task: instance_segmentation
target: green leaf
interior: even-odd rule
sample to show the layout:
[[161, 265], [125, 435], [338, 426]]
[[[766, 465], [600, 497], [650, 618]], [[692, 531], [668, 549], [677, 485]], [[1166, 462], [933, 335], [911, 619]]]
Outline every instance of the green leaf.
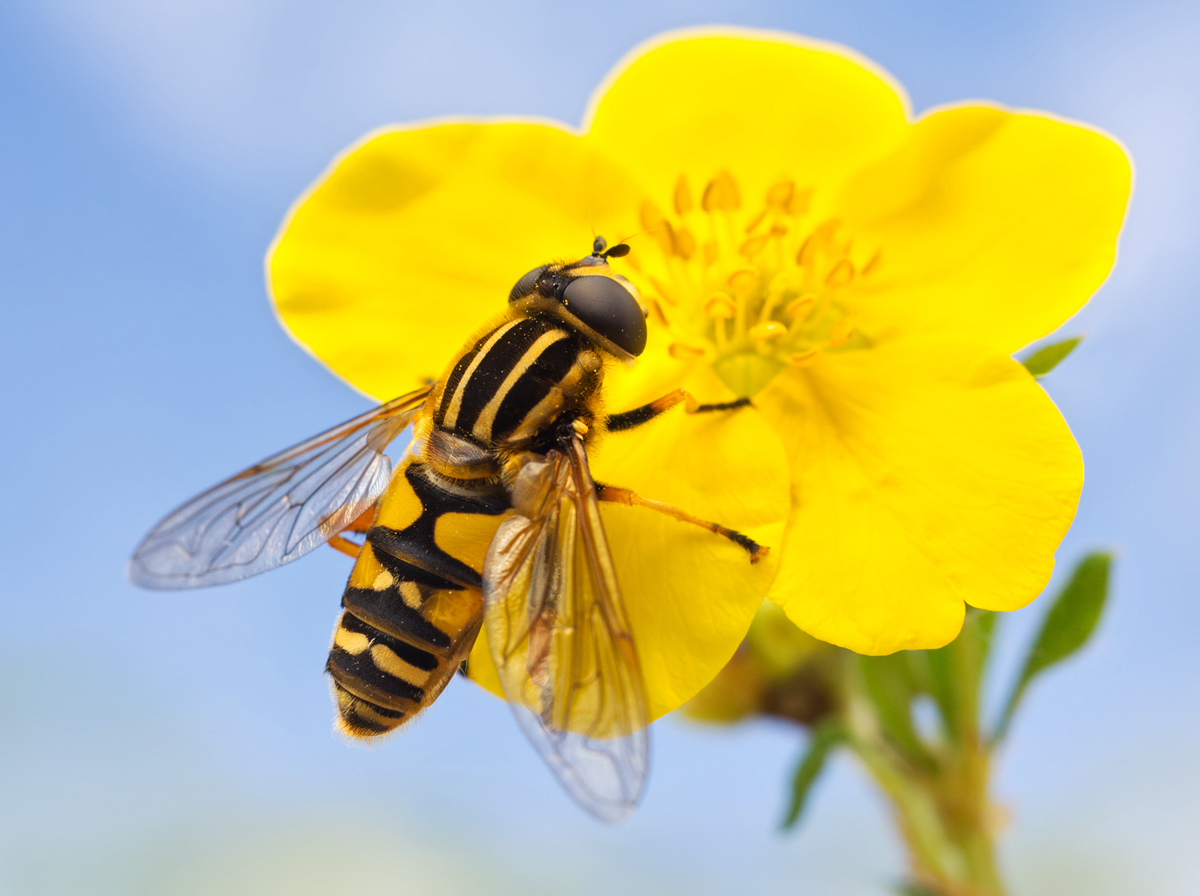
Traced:
[[839, 722], [829, 720], [817, 726], [811, 733], [806, 751], [796, 769], [793, 776], [791, 799], [787, 812], [781, 824], [781, 830], [787, 830], [795, 826], [802, 814], [812, 785], [820, 775], [831, 752], [846, 739], [846, 731]]
[[1068, 658], [1084, 646], [1090, 638], [1100, 618], [1106, 601], [1112, 556], [1105, 552], [1096, 552], [1085, 557], [1076, 567], [1071, 578], [1059, 594], [1047, 613], [1041, 629], [1028, 654], [1022, 671], [1011, 693], [996, 731], [995, 739], [999, 740], [1005, 735], [1018, 705], [1032, 679], [1048, 668]]
[[1022, 362], [1029, 372], [1037, 378], [1046, 375], [1071, 353], [1084, 337], [1078, 336], [1048, 345], [1036, 351]]

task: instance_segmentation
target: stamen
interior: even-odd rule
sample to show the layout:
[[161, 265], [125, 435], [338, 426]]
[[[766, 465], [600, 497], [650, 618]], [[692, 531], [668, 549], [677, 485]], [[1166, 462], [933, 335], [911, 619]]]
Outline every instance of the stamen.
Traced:
[[772, 340], [787, 333], [787, 328], [781, 323], [774, 321], [767, 321], [758, 324], [751, 328], [748, 334], [751, 338], [757, 341], [761, 341]]
[[736, 316], [736, 307], [724, 293], [715, 293], [705, 304], [704, 309], [706, 314], [710, 317], [718, 319], [731, 319]]
[[812, 268], [815, 258], [818, 240], [815, 232], [805, 238], [795, 257], [796, 264], [804, 268]]
[[849, 319], [843, 318], [834, 322], [831, 328], [827, 344], [831, 348], [836, 348], [846, 343], [854, 333], [855, 326]]
[[674, 305], [678, 305], [678, 301], [671, 295], [671, 290], [667, 289], [661, 282], [654, 277], [648, 275], [647, 278], [653, 287], [664, 300], [669, 304]]
[[874, 271], [878, 266], [880, 262], [882, 254], [882, 249], [877, 249], [870, 259], [862, 269], [861, 276], [865, 277]]
[[717, 210], [730, 211], [738, 209], [741, 205], [740, 192], [734, 179], [728, 169], [723, 169], [706, 186], [702, 196], [701, 205], [704, 210], [709, 212]]
[[669, 329], [670, 324], [665, 314], [662, 309], [661, 305], [655, 298], [650, 298], [648, 304], [650, 311], [651, 317], [661, 326]]
[[813, 188], [799, 188], [794, 180], [783, 176], [766, 188], [761, 206], [744, 210], [739, 186], [728, 169], [719, 170], [696, 197], [685, 174], [678, 176], [666, 208], [647, 201], [639, 207], [641, 223], [661, 252], [660, 261], [651, 254], [630, 267], [649, 294], [645, 303], [649, 317], [670, 334], [666, 341], [670, 357], [689, 363], [703, 358], [739, 394], [754, 394], [785, 366], [809, 367], [824, 353], [849, 344], [858, 331], [840, 300], [840, 290], [850, 288], [878, 266], [881, 251], [852, 253], [853, 239], [836, 217], [809, 223], [799, 219], [810, 211]]
[[674, 231], [673, 235], [674, 239], [673, 241], [675, 253], [685, 261], [689, 261], [694, 255], [697, 247], [695, 238], [688, 229], [682, 227]]
[[674, 190], [673, 202], [676, 213], [681, 217], [690, 212], [693, 207], [691, 192], [685, 175], [680, 175]]
[[788, 206], [794, 198], [795, 190], [795, 183], [790, 180], [783, 180], [774, 184], [768, 189], [766, 199], [768, 207], [782, 210]]
[[806, 189], [795, 191], [787, 204], [785, 211], [788, 215], [799, 216], [805, 214], [808, 210], [813, 192], [813, 188], [806, 188]]
[[830, 271], [827, 275], [825, 280], [826, 284], [832, 287], [839, 287], [848, 285], [854, 280], [855, 274], [855, 269], [853, 263], [847, 258], [842, 258]]
[[741, 296], [747, 295], [753, 291], [757, 284], [758, 280], [758, 273], [754, 269], [742, 268], [731, 273], [727, 279], [727, 283], [736, 295]]
[[769, 235], [759, 235], [748, 239], [743, 242], [739, 249], [739, 253], [749, 261], [753, 261], [762, 251], [765, 247], [769, 239]]
[[814, 294], [806, 294], [792, 301], [786, 306], [785, 311], [797, 321], [802, 321], [807, 318], [815, 306], [817, 298]]
[[798, 367], [807, 367], [812, 365], [817, 359], [820, 354], [819, 350], [814, 348], [806, 351], [796, 352], [789, 357], [789, 363]]
[[747, 224], [745, 228], [745, 233], [752, 233], [766, 217], [768, 213], [768, 209], [764, 209]]
[[702, 357], [705, 355], [704, 349], [678, 342], [668, 345], [668, 352], [671, 357], [680, 360], [690, 360]]
[[657, 207], [648, 200], [644, 200], [641, 205], [639, 217], [643, 228], [650, 234], [664, 254], [669, 256], [674, 253], [674, 247], [673, 229], [670, 223]]

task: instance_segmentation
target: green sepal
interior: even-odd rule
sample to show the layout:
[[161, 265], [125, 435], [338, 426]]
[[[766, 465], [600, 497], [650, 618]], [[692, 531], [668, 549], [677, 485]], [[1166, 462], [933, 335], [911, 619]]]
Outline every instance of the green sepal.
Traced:
[[962, 629], [956, 639], [942, 648], [908, 653], [915, 680], [921, 682], [923, 691], [931, 696], [937, 705], [944, 733], [951, 742], [961, 742], [967, 730], [975, 725], [979, 690], [991, 645], [997, 613], [968, 607]]
[[899, 896], [942, 896], [942, 892], [930, 888], [920, 883], [911, 881], [906, 881], [896, 885], [896, 891]]
[[1069, 355], [1082, 340], [1083, 336], [1078, 336], [1048, 345], [1036, 351], [1022, 362], [1028, 371], [1035, 377], [1041, 377], [1047, 374]]
[[827, 759], [833, 750], [848, 738], [843, 724], [835, 720], [827, 720], [814, 728], [810, 735], [806, 750], [793, 775], [792, 788], [789, 806], [780, 826], [782, 830], [788, 830], [795, 826], [803, 813], [811, 787], [823, 770]]
[[898, 652], [884, 656], [858, 656], [859, 670], [864, 692], [874, 709], [882, 730], [893, 746], [915, 765], [931, 771], [935, 763], [926, 744], [914, 727], [912, 715], [912, 704], [915, 697], [927, 691], [914, 671], [914, 665], [923, 659], [915, 656], [916, 652]]
[[1087, 643], [1099, 622], [1106, 601], [1112, 556], [1105, 552], [1095, 552], [1079, 562], [1066, 586], [1061, 590], [1047, 613], [1040, 631], [1028, 653], [1023, 669], [1012, 690], [994, 736], [997, 741], [1005, 736], [1018, 705], [1032, 679], [1048, 668], [1070, 657]]

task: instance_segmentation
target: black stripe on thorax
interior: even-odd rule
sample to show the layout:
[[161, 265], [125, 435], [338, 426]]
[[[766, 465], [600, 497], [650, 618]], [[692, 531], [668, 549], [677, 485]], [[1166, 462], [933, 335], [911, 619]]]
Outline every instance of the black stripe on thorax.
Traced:
[[517, 322], [488, 350], [487, 354], [462, 385], [462, 399], [454, 430], [466, 434], [470, 433], [481, 411], [497, 392], [511, 371], [537, 339], [551, 330], [562, 328], [558, 325], [542, 318], [526, 318]]
[[543, 351], [525, 374], [514, 383], [503, 398], [491, 428], [492, 440], [501, 440], [519, 426], [530, 412], [549, 394], [551, 388], [562, 381], [577, 360], [581, 347], [578, 337], [572, 338], [568, 337], [552, 344]]
[[466, 371], [479, 353], [483, 346], [495, 331], [494, 329], [481, 337], [456, 363], [445, 383], [442, 396], [437, 409], [434, 414], [434, 420], [436, 424], [441, 425], [445, 417], [446, 412]]

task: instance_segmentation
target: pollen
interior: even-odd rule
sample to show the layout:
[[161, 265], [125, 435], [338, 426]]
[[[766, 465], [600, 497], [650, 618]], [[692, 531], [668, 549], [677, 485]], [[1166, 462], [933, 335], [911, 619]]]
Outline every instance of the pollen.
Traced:
[[825, 352], [850, 351], [870, 345], [869, 337], [850, 319], [856, 291], [864, 287], [880, 265], [882, 247], [864, 244], [839, 219], [813, 214], [815, 193], [801, 178], [781, 175], [756, 196], [744, 190], [732, 169], [720, 169], [695, 193], [687, 177], [680, 175], [660, 205], [647, 200], [640, 208], [640, 220], [649, 238], [636, 258], [629, 258], [630, 278], [643, 288], [653, 321], [667, 331], [668, 354], [679, 361], [706, 357], [734, 392], [750, 397], [786, 366], [810, 366]]

